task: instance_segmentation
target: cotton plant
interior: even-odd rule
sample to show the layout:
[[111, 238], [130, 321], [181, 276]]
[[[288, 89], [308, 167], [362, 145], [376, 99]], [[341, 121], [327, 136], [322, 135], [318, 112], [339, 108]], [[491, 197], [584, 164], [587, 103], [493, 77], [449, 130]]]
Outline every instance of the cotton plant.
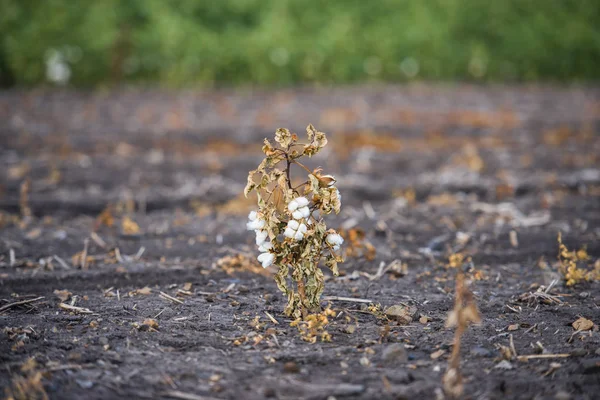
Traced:
[[[306, 129], [308, 138], [307, 142], [300, 142], [295, 134], [286, 129], [278, 129], [275, 134], [275, 144], [265, 138], [262, 150], [266, 156], [257, 168], [249, 172], [247, 184], [244, 191], [245, 196], [254, 191], [257, 196], [258, 210], [253, 211], [248, 215], [247, 229], [255, 232], [256, 244], [260, 253], [258, 260], [264, 268], [274, 265], [279, 268], [274, 278], [278, 287], [287, 297], [286, 315], [298, 318], [320, 310], [320, 297], [324, 289], [324, 275], [319, 266], [321, 262], [332, 271], [334, 275], [338, 276], [338, 263], [343, 261], [339, 251], [344, 239], [333, 229], [328, 229], [323, 217], [333, 212], [339, 214], [341, 206], [341, 195], [335, 186], [336, 180], [332, 175], [323, 175], [320, 168], [311, 171], [298, 160], [304, 157], [312, 157], [327, 145], [327, 136], [310, 125]], [[307, 180], [293, 187], [291, 176], [293, 167], [297, 167], [307, 174]]]

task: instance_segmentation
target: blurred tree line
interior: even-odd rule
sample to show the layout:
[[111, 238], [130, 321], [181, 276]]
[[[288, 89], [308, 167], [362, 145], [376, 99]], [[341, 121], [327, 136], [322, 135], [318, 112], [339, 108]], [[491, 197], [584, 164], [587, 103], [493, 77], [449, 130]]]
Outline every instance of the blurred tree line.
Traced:
[[597, 80], [600, 75], [600, 0], [390, 0], [368, 1], [340, 0], [315, 1], [302, 0], [0, 0], [0, 86], [33, 85], [51, 81], [79, 86], [95, 86], [120, 82], [151, 82], [178, 87], [189, 85], [195, 86], [265, 84], [281, 85], [310, 82], [339, 83], [374, 81], [443, 80], [510, 81], [566, 81]]

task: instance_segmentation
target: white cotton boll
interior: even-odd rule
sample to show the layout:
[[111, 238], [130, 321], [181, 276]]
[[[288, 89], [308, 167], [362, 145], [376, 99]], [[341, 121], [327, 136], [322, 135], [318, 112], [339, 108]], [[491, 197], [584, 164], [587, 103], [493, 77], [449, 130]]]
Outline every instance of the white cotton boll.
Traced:
[[251, 221], [253, 221], [257, 219], [258, 217], [258, 213], [255, 211], [251, 211], [248, 216], [248, 219]]
[[265, 225], [265, 221], [264, 220], [256, 219], [256, 220], [248, 222], [247, 225], [247, 229], [250, 230], [258, 230], [263, 229]]
[[288, 210], [291, 212], [295, 211], [299, 206], [297, 200], [292, 200], [288, 205]]
[[257, 257], [258, 261], [262, 263], [263, 268], [266, 268], [273, 264], [275, 258], [273, 254], [269, 253], [262, 253]]
[[298, 209], [292, 213], [292, 217], [297, 220], [302, 219], [303, 217], [303, 213], [299, 210], [301, 209]]
[[290, 220], [287, 227], [284, 232], [284, 236], [298, 241], [303, 239], [304, 235], [307, 231], [307, 226], [303, 223], [299, 223], [294, 220]]
[[298, 221], [292, 220], [290, 220], [287, 225], [287, 227], [293, 229], [294, 231], [298, 229], [299, 225], [300, 225]]
[[334, 247], [333, 245], [333, 250], [336, 251], [340, 249], [340, 245], [335, 245]]
[[295, 199], [295, 200], [298, 205], [298, 207], [304, 207], [308, 205], [309, 203], [308, 199], [305, 197], [299, 197]]
[[303, 233], [303, 234], [307, 232], [307, 226], [303, 223], [301, 224], [300, 224], [297, 231]]
[[287, 227], [284, 232], [284, 236], [289, 238], [293, 238], [295, 234], [295, 230], [292, 230], [294, 229]]
[[257, 248], [261, 252], [268, 252], [273, 246], [271, 242], [265, 242]]
[[297, 210], [301, 212], [303, 217], [306, 218], [308, 218], [310, 215], [310, 210], [307, 206], [300, 208], [301, 209]]
[[342, 237], [339, 234], [335, 233], [331, 233], [327, 235], [326, 240], [327, 243], [332, 246], [338, 246], [339, 249], [339, 247], [344, 241]]
[[261, 246], [265, 242], [269, 232], [261, 230], [257, 230], [256, 233], [256, 244], [257, 246]]

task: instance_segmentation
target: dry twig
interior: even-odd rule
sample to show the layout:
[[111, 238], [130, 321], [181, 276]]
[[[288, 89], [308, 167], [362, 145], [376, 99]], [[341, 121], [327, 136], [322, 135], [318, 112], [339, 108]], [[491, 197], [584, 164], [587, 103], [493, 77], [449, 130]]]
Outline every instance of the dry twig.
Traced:
[[269, 312], [265, 311], [265, 313], [270, 320], [275, 324], [279, 324], [279, 323]]
[[541, 359], [562, 358], [566, 358], [571, 356], [571, 354], [566, 353], [563, 353], [559, 354], [539, 354], [525, 355], [519, 356], [516, 358], [520, 361], [527, 361], [531, 359]]
[[190, 393], [180, 392], [182, 391], [170, 390], [172, 391], [163, 392], [162, 395], [166, 397], [182, 400], [216, 400], [216, 398], [206, 396], [202, 396]]
[[183, 304], [184, 302], [163, 292], [162, 291], [159, 293], [159, 297], [177, 304]]
[[558, 280], [556, 279], [550, 283], [548, 287], [541, 286], [534, 292], [526, 293], [518, 297], [520, 301], [527, 302], [529, 306], [532, 306], [538, 302], [542, 302], [549, 305], [556, 304], [563, 304], [562, 300], [560, 299], [560, 295], [555, 295], [549, 294], [549, 291], [557, 284]]
[[83, 314], [93, 314], [93, 312], [87, 308], [74, 306], [64, 303], [59, 303], [59, 307], [67, 311]]
[[465, 283], [464, 273], [458, 272], [456, 279], [456, 293], [454, 309], [449, 313], [446, 326], [456, 328], [452, 353], [449, 360], [447, 369], [442, 379], [444, 391], [450, 398], [457, 398], [461, 397], [464, 389], [462, 376], [460, 372], [460, 352], [461, 338], [470, 323], [480, 323], [481, 318], [472, 293]]
[[87, 269], [87, 259], [89, 243], [89, 239], [87, 238], [85, 239], [84, 240], [84, 247], [80, 260], [80, 267], [83, 269]]
[[32, 303], [40, 300], [45, 298], [42, 296], [32, 299], [24, 300], [7, 304], [1, 307], [0, 308], [0, 312], [2, 312], [8, 309], [15, 307]]
[[366, 303], [373, 303], [373, 300], [365, 299], [361, 298], [339, 297], [341, 296], [324, 296], [323, 299], [325, 301], [345, 301], [349, 302]]

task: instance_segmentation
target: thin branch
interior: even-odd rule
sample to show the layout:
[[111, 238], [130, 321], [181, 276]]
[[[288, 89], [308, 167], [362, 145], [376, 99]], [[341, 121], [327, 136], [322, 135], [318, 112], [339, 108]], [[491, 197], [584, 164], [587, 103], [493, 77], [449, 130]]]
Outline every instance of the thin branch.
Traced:
[[22, 305], [23, 305], [35, 302], [45, 298], [46, 297], [41, 296], [33, 299], [24, 300], [7, 304], [1, 307], [0, 308], [0, 312], [2, 312], [8, 309]]
[[324, 295], [323, 300], [328, 301], [345, 301], [349, 302], [366, 303], [373, 303], [373, 300], [360, 298], [341, 297], [339, 296], [325, 296]]
[[301, 163], [295, 160], [292, 160], [292, 162], [298, 165], [310, 174], [312, 175], [314, 173], [304, 165]]
[[560, 354], [539, 354], [525, 355], [519, 356], [516, 358], [520, 361], [527, 361], [530, 359], [540, 359], [561, 358], [566, 358], [571, 356], [572, 355], [567, 353], [564, 353]]
[[287, 182], [289, 189], [293, 190], [293, 189], [291, 185], [290, 168], [291, 162], [288, 155], [286, 153], [286, 168], [285, 173], [286, 171], [286, 176]]
[[93, 311], [89, 310], [88, 308], [80, 307], [75, 306], [64, 303], [60, 303], [58, 304], [59, 308], [63, 309], [67, 311], [79, 313], [84, 314], [93, 314]]

